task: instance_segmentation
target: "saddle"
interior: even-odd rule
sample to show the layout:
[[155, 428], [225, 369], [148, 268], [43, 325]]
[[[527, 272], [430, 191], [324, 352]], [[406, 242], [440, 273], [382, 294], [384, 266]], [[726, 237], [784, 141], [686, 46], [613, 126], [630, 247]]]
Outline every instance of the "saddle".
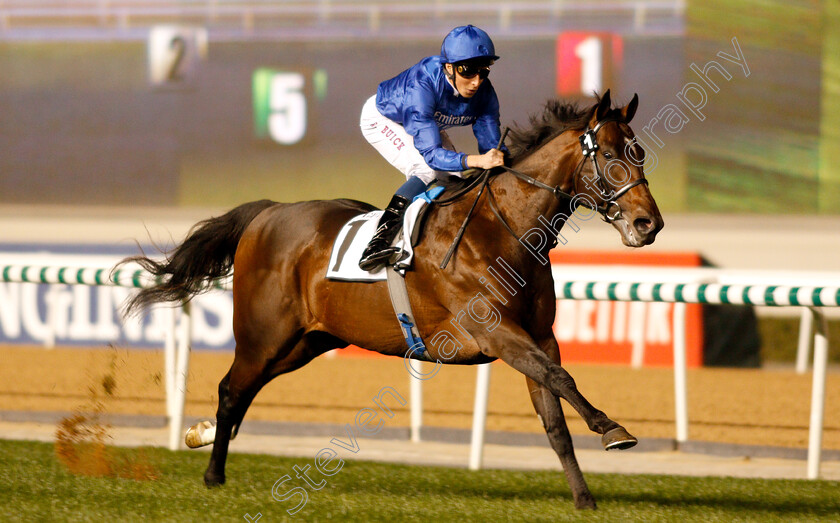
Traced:
[[[358, 262], [362, 253], [375, 232], [381, 215], [383, 211], [377, 210], [350, 219], [341, 229], [333, 245], [326, 277], [332, 280], [367, 282], [386, 280], [385, 268], [370, 272], [358, 268]], [[431, 203], [444, 189], [440, 187], [434, 187], [415, 198], [406, 211], [402, 228], [397, 235], [392, 245], [399, 249], [398, 253], [391, 259], [389, 265], [393, 266], [402, 274], [411, 268], [414, 254], [413, 249], [421, 241], [423, 225]]]
[[376, 230], [382, 211], [373, 211], [353, 218], [344, 225], [336, 238], [331, 254], [326, 277], [333, 280], [368, 282], [387, 280], [391, 302], [408, 347], [407, 356], [414, 359], [431, 361], [423, 341], [416, 326], [404, 278], [405, 272], [411, 268], [414, 253], [412, 248], [420, 243], [425, 219], [433, 201], [444, 191], [444, 187], [436, 186], [416, 197], [405, 212], [403, 226], [392, 244], [399, 249], [387, 265], [371, 272], [365, 271], [358, 267], [358, 260]]

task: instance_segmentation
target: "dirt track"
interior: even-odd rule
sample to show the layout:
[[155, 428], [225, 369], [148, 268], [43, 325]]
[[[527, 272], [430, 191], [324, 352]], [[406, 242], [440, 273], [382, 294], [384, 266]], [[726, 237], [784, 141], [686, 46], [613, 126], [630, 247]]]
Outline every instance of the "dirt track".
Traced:
[[[143, 350], [62, 348], [50, 350], [34, 347], [1, 347], [0, 352], [0, 410], [69, 412], [91, 403], [92, 390], [96, 390], [108, 413], [165, 415], [162, 351]], [[807, 444], [812, 375], [797, 375], [791, 370], [689, 369], [689, 396], [690, 440], [806, 448]], [[248, 413], [248, 419], [332, 423], [350, 423], [359, 409], [371, 405], [371, 400], [384, 385], [393, 387], [408, 399], [408, 375], [400, 359], [321, 357], [299, 371], [277, 378], [260, 393]], [[584, 396], [639, 437], [674, 438], [673, 374], [669, 368], [632, 369], [618, 366], [573, 365], [568, 367]], [[432, 379], [424, 382], [424, 426], [469, 428], [471, 421], [475, 382], [474, 367], [445, 367]], [[542, 432], [527, 395], [523, 377], [502, 363], [495, 363], [492, 372], [487, 430]], [[233, 353], [198, 352], [191, 354], [186, 416], [214, 417], [218, 382], [229, 368]], [[835, 369], [828, 377], [823, 448], [840, 450], [840, 375]], [[566, 404], [566, 415], [573, 433], [589, 433], [585, 425]], [[407, 404], [387, 426], [408, 426], [409, 420]], [[106, 396], [103, 391], [107, 376], [111, 376], [112, 396]]]

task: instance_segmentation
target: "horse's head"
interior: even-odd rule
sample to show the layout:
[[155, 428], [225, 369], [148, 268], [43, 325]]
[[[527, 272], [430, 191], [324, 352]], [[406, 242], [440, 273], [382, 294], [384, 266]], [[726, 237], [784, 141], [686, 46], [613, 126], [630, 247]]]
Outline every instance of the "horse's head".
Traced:
[[575, 192], [589, 197], [598, 207], [605, 220], [613, 225], [620, 232], [624, 245], [638, 247], [652, 243], [664, 224], [660, 211], [648, 188], [643, 169], [645, 154], [643, 149], [636, 141], [633, 131], [629, 126], [638, 106], [638, 94], [628, 104], [618, 109], [611, 108], [610, 93], [608, 89], [594, 107], [586, 130], [580, 137], [580, 158], [573, 183]]

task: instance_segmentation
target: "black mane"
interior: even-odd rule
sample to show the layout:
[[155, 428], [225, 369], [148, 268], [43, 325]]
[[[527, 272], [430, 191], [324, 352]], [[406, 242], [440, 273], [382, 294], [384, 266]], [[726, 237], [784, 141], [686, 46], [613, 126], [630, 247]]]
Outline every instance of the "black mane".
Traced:
[[[576, 103], [565, 103], [557, 99], [550, 99], [546, 102], [542, 113], [529, 116], [530, 128], [523, 128], [514, 122], [507, 135], [506, 144], [509, 150], [508, 165], [525, 158], [537, 150], [544, 144], [558, 135], [568, 130], [582, 130], [586, 129], [602, 97], [596, 94], [596, 100], [594, 104], [581, 109]], [[438, 178], [437, 183], [450, 191], [459, 189], [468, 185], [469, 181], [453, 175], [445, 178]], [[607, 114], [613, 117], [617, 116], [618, 109], [610, 109]]]
[[547, 100], [542, 115], [530, 115], [530, 128], [524, 129], [516, 126], [509, 131], [507, 143], [511, 161], [517, 161], [536, 151], [541, 145], [550, 139], [570, 129], [585, 129], [594, 113], [597, 103], [584, 109], [579, 108], [575, 103], [564, 103], [556, 99]]

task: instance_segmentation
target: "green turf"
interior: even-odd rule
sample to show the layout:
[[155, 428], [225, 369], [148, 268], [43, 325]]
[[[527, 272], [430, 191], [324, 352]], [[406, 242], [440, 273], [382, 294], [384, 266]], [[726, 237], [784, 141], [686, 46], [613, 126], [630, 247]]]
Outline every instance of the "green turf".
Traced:
[[[294, 459], [236, 454], [229, 457], [227, 486], [209, 491], [200, 483], [208, 455], [200, 451], [174, 452], [158, 449], [149, 449], [150, 460], [161, 472], [160, 480], [150, 481], [71, 476], [56, 459], [50, 443], [0, 441], [0, 521], [245, 521], [244, 515], [262, 513], [261, 523], [285, 520], [314, 521], [537, 521], [576, 520], [617, 521], [761, 521], [818, 520], [835, 521], [840, 509], [840, 486], [837, 482], [673, 477], [588, 474], [587, 479], [600, 507], [596, 514], [575, 512], [565, 480], [560, 472], [472, 471], [457, 469], [348, 462], [318, 491], [311, 491], [308, 503], [292, 518], [285, 513], [294, 501], [279, 502], [272, 498], [272, 484], [288, 473], [298, 483], [291, 468], [314, 463], [311, 457]], [[316, 482], [323, 478], [317, 471], [309, 473]]]

